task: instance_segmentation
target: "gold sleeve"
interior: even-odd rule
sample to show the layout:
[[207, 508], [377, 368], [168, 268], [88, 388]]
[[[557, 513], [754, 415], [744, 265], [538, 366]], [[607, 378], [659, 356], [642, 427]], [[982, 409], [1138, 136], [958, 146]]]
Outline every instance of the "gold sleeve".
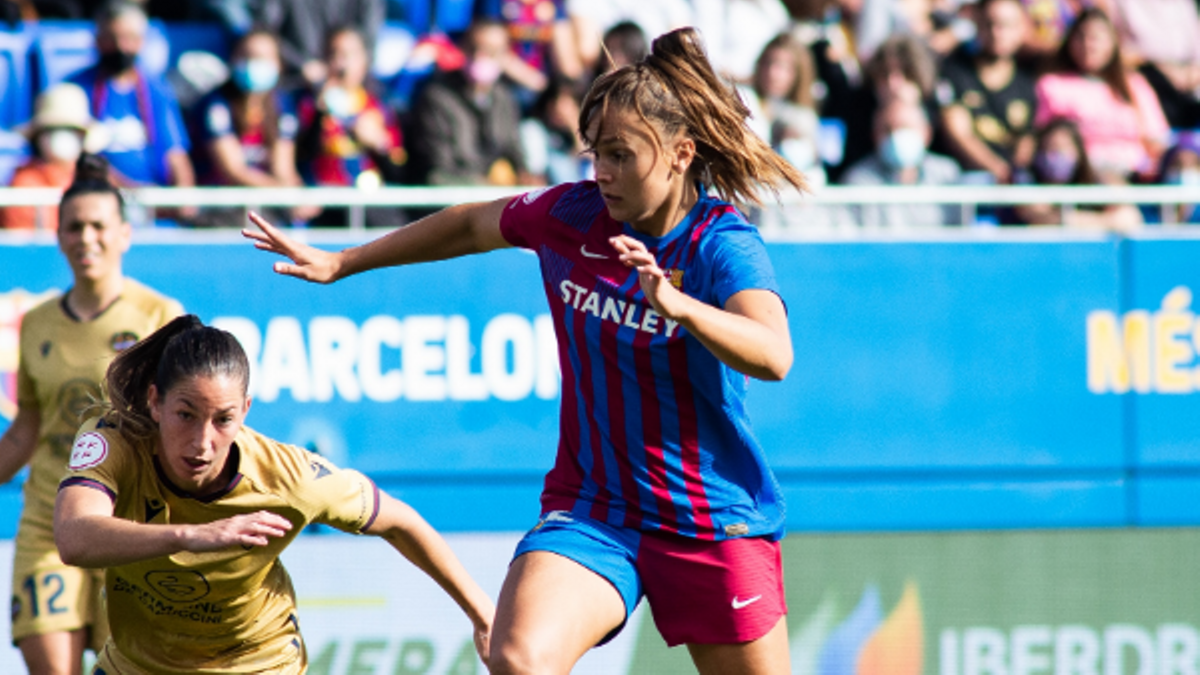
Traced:
[[359, 533], [370, 527], [379, 513], [380, 497], [378, 489], [370, 479], [356, 470], [339, 468], [324, 458], [308, 452], [311, 472], [301, 487], [307, 493], [304, 500], [315, 507], [314, 521], [348, 532]]
[[129, 449], [114, 427], [108, 425], [100, 418], [95, 418], [83, 424], [76, 436], [68, 462], [66, 474], [59, 483], [59, 490], [69, 486], [78, 485], [100, 490], [108, 495], [115, 503], [118, 495], [121, 475]]

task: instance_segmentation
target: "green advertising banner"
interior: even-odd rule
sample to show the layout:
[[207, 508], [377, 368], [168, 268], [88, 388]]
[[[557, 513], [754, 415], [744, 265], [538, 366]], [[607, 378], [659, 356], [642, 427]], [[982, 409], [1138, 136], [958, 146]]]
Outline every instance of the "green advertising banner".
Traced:
[[[793, 675], [1192, 675], [1200, 672], [1200, 531], [1173, 529], [899, 534], [790, 535], [783, 543]], [[648, 617], [642, 622], [629, 673], [695, 673], [685, 648], [668, 650]]]

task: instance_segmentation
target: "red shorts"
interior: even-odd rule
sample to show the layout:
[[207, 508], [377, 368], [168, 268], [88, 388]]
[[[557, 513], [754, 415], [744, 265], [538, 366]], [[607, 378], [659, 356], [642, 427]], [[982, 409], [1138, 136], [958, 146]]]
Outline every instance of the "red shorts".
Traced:
[[786, 613], [780, 543], [761, 538], [737, 538], [720, 541], [703, 541], [681, 536], [614, 527], [603, 522], [559, 511], [549, 513], [518, 545], [516, 556], [535, 550], [550, 551], [573, 560], [609, 581], [623, 598], [628, 618], [643, 595], [647, 597], [655, 624], [670, 647], [682, 644], [730, 644], [752, 641], [768, 633]]
[[761, 538], [731, 539], [717, 542], [703, 541], [671, 535], [645, 533], [642, 538], [637, 564], [647, 599], [656, 625], [669, 646], [692, 643], [715, 644], [748, 642], [761, 637], [771, 630], [786, 613], [780, 544]]

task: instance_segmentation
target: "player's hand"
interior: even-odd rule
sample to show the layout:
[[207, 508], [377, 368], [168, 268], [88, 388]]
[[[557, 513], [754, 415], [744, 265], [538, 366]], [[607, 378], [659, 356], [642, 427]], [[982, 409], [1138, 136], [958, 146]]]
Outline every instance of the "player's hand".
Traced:
[[619, 260], [628, 267], [633, 268], [638, 272], [640, 286], [652, 308], [662, 316], [673, 319], [677, 319], [682, 308], [682, 303], [686, 301], [686, 296], [672, 285], [644, 243], [628, 235], [621, 235], [610, 238], [610, 242], [619, 255]]
[[292, 523], [280, 515], [266, 511], [259, 511], [214, 521], [201, 525], [192, 526], [186, 536], [185, 550], [195, 553], [221, 550], [236, 545], [246, 547], [268, 545], [272, 538], [284, 537], [292, 528]]
[[272, 252], [289, 258], [292, 262], [276, 262], [273, 267], [275, 272], [318, 283], [331, 283], [338, 278], [340, 254], [318, 249], [296, 241], [272, 225], [256, 213], [251, 212], [248, 217], [258, 229], [245, 228], [241, 231], [243, 236], [254, 241], [256, 248]]

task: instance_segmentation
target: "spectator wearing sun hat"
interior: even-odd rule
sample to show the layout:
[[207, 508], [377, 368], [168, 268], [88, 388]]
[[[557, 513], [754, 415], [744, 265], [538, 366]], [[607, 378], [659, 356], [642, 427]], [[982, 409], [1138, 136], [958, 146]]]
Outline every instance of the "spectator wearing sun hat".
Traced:
[[[87, 95], [79, 86], [68, 83], [60, 83], [44, 91], [36, 100], [34, 117], [22, 130], [34, 151], [31, 159], [16, 170], [11, 183], [12, 187], [33, 188], [65, 188], [72, 182], [77, 159], [83, 150], [98, 151], [103, 147], [103, 131], [90, 116]], [[56, 230], [58, 221], [58, 205], [39, 206], [14, 206], [0, 209], [0, 229], [35, 229]]]

